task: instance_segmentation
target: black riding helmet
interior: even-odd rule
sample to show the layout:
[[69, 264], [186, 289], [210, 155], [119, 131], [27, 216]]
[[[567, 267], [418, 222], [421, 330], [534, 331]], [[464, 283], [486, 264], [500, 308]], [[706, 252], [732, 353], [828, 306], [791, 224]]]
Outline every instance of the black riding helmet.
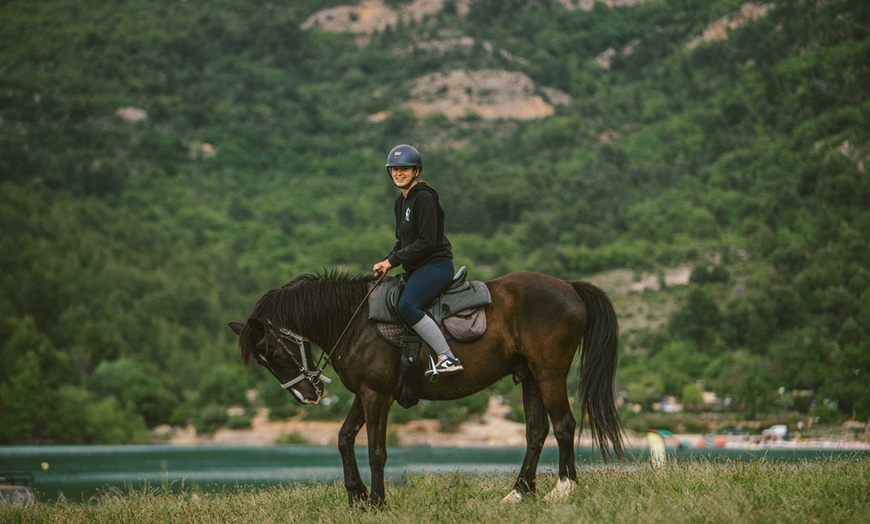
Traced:
[[390, 167], [411, 166], [417, 167], [417, 174], [414, 179], [419, 175], [423, 168], [421, 154], [412, 146], [403, 144], [396, 146], [389, 152], [386, 165], [388, 175], [390, 175]]

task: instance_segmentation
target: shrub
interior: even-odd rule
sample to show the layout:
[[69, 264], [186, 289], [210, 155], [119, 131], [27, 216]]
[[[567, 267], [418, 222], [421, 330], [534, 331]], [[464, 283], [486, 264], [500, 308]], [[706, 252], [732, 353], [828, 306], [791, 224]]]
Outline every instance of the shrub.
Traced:
[[206, 406], [199, 411], [195, 418], [194, 423], [197, 433], [207, 435], [212, 434], [217, 430], [227, 425], [230, 419], [225, 407], [213, 404]]

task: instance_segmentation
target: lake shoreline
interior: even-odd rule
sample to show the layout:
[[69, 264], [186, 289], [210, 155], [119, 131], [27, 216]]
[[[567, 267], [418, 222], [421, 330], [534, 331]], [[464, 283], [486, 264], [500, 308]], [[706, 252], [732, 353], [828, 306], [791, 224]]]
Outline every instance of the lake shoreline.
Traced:
[[[437, 420], [423, 419], [388, 425], [388, 443], [393, 446], [404, 447], [500, 448], [525, 448], [525, 424], [507, 419], [509, 407], [492, 398], [484, 414], [472, 418], [449, 431], [442, 431]], [[156, 440], [173, 445], [265, 446], [290, 443], [336, 447], [341, 421], [309, 421], [302, 419], [292, 419], [284, 421], [270, 421], [264, 408], [255, 415], [250, 428], [236, 429], [223, 428], [210, 435], [198, 435], [193, 427], [179, 428], [164, 427], [155, 432]], [[757, 435], [707, 435], [694, 433], [666, 434], [666, 448], [724, 448], [746, 450], [775, 449], [832, 449], [864, 451], [870, 450], [870, 442], [841, 436], [819, 437], [812, 439], [763, 439]], [[645, 448], [649, 446], [647, 435], [626, 431], [624, 448]], [[577, 447], [593, 448], [594, 444], [586, 427], [576, 442]], [[551, 430], [545, 442], [545, 447], [558, 447]], [[368, 441], [364, 430], [359, 433], [356, 444], [364, 447]]]

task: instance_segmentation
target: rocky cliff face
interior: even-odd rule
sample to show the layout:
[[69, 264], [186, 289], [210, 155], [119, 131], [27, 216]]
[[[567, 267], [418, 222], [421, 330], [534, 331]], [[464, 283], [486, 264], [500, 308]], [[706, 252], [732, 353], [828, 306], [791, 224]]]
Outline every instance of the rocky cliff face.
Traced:
[[[526, 120], [550, 117], [556, 113], [556, 106], [569, 104], [573, 101], [568, 94], [551, 87], [536, 85], [530, 77], [519, 71], [497, 70], [454, 70], [429, 74], [415, 80], [405, 104], [418, 118], [438, 112], [452, 120], [464, 118]], [[403, 23], [422, 23], [429, 17], [439, 14], [445, 9], [444, 0], [415, 0], [396, 9], [390, 7], [381, 0], [364, 0], [356, 5], [346, 5], [318, 11], [301, 24], [302, 29], [317, 29], [355, 34], [357, 45], [365, 46], [372, 35]], [[739, 10], [716, 21], [686, 45], [691, 48], [701, 43], [728, 39], [728, 33], [746, 23], [766, 15], [772, 4], [744, 3]], [[522, 59], [514, 58], [508, 51], [496, 48], [489, 42], [478, 42], [469, 35], [438, 40], [419, 41], [395, 52], [408, 53], [414, 50], [443, 53], [458, 47], [469, 48], [479, 45], [488, 52], [521, 65]], [[597, 1], [610, 8], [629, 8], [643, 3], [647, 0], [559, 0], [567, 10], [593, 10]], [[641, 42], [634, 41], [620, 50], [611, 48], [603, 51], [593, 59], [601, 68], [609, 69], [612, 58], [618, 54], [630, 55]], [[455, 15], [460, 18], [466, 17], [473, 0], [455, 0]], [[370, 121], [380, 121], [390, 115], [387, 111], [369, 116]]]
[[[398, 9], [392, 9], [380, 0], [364, 0], [357, 5], [346, 5], [318, 11], [301, 24], [302, 29], [318, 28], [329, 31], [344, 32], [349, 32], [357, 35], [357, 43], [363, 45], [368, 41], [367, 36], [391, 27], [395, 27], [399, 22], [419, 22], [428, 16], [440, 13], [444, 8], [444, 0], [416, 0]], [[463, 17], [467, 12], [471, 0], [457, 0], [456, 5], [457, 16]]]
[[728, 40], [730, 32], [751, 21], [766, 16], [767, 13], [774, 5], [769, 3], [764, 4], [748, 3], [744, 3], [738, 10], [717, 20], [711, 24], [699, 35], [691, 40], [687, 46], [691, 49], [704, 42], [711, 42]]
[[445, 73], [433, 73], [417, 79], [410, 93], [409, 105], [417, 116], [424, 116], [431, 113], [441, 113], [451, 119], [474, 116], [487, 120], [493, 120], [502, 118], [523, 120], [550, 117], [556, 112], [551, 102], [570, 103], [570, 96], [554, 89], [551, 90], [552, 99], [545, 100], [542, 96], [537, 94], [539, 89], [531, 79], [523, 73], [500, 70], [480, 70], [474, 71], [455, 70]]

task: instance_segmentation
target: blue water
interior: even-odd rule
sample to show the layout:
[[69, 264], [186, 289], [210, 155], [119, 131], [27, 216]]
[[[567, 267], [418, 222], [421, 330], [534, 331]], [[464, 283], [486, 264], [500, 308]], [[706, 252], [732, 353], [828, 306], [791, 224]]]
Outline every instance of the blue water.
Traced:
[[[70, 501], [85, 501], [111, 488], [120, 489], [163, 486], [175, 491], [190, 489], [217, 490], [240, 487], [256, 487], [292, 483], [333, 482], [342, 478], [343, 473], [339, 453], [334, 447], [299, 446], [188, 446], [145, 445], [141, 446], [40, 446], [0, 447], [0, 471], [32, 472], [36, 478], [32, 486], [41, 502], [53, 502], [62, 497]], [[457, 471], [493, 474], [517, 474], [524, 454], [524, 448], [459, 448], [402, 447], [389, 449], [386, 474], [391, 481], [399, 481], [407, 473], [439, 471]], [[839, 456], [870, 456], [869, 452], [803, 451], [769, 451], [761, 452], [710, 449], [706, 450], [670, 450], [669, 454], [691, 460], [749, 460], [760, 457], [778, 460], [822, 459]], [[539, 472], [554, 472], [557, 456], [556, 448], [545, 448], [540, 463]], [[580, 449], [577, 460], [581, 467], [602, 467], [591, 450]], [[628, 450], [624, 466], [648, 460], [645, 450]], [[365, 446], [356, 451], [364, 480], [370, 480]]]

